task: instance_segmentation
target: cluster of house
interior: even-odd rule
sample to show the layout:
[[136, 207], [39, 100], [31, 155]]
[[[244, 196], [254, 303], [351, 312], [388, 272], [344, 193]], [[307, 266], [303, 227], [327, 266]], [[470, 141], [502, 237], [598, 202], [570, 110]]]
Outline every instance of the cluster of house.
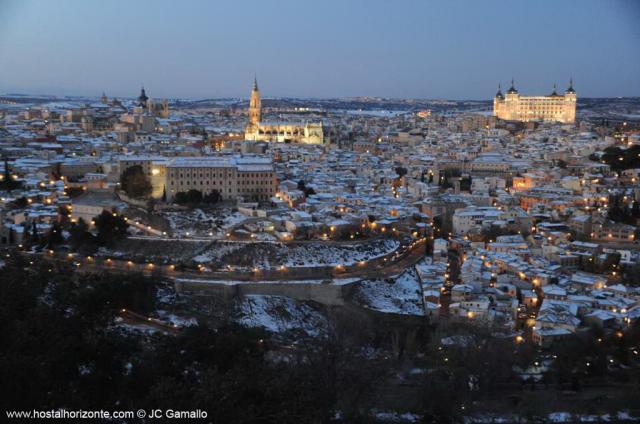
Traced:
[[[435, 318], [442, 314], [442, 307], [446, 306], [450, 316], [492, 324], [502, 334], [522, 334], [524, 328], [529, 327], [534, 341], [543, 346], [592, 326], [611, 331], [622, 330], [631, 325], [640, 317], [640, 287], [626, 286], [620, 278], [620, 269], [634, 265], [640, 258], [636, 249], [608, 249], [594, 243], [557, 241], [537, 243], [536, 237], [546, 240], [544, 236], [503, 235], [488, 243], [471, 241], [467, 238], [435, 239], [433, 257], [415, 266], [421, 279], [426, 313]], [[453, 284], [450, 254], [453, 250], [459, 263], [459, 274]], [[443, 305], [444, 294], [450, 291], [449, 304]], [[558, 255], [572, 257], [573, 261], [559, 261]], [[602, 270], [608, 268], [607, 272], [587, 272], [582, 269]]]
[[[0, 202], [0, 242], [19, 245], [26, 237], [46, 233], [63, 212], [89, 220], [101, 211], [127, 207], [117, 194], [120, 176], [125, 169], [139, 165], [152, 185], [151, 197], [170, 203], [178, 193], [196, 189], [203, 194], [217, 193], [222, 201], [239, 202], [239, 210], [252, 218], [249, 232], [277, 231], [279, 238], [314, 237], [323, 239], [354, 238], [370, 233], [435, 237], [433, 258], [418, 266], [427, 310], [439, 315], [442, 292], [451, 291], [450, 314], [471, 319], [490, 320], [514, 331], [522, 321], [531, 326], [539, 343], [574, 332], [587, 323], [617, 328], [636, 319], [638, 292], [619, 279], [623, 268], [637, 262], [639, 169], [614, 170], [597, 158], [600, 151], [617, 141], [613, 134], [585, 121], [577, 125], [502, 122], [486, 114], [358, 114], [324, 111], [319, 118], [330, 122], [325, 128], [332, 144], [244, 141], [245, 112], [218, 107], [169, 110], [168, 102], [153, 102], [143, 92], [137, 101], [103, 99], [94, 104], [50, 103], [26, 110], [6, 109], [0, 116], [0, 176], [22, 183], [20, 190], [4, 191]], [[452, 277], [449, 253], [453, 248], [460, 259], [458, 276]], [[610, 213], [614, 203], [629, 219], [614, 220]], [[626, 135], [626, 147], [640, 143], [640, 136]]]

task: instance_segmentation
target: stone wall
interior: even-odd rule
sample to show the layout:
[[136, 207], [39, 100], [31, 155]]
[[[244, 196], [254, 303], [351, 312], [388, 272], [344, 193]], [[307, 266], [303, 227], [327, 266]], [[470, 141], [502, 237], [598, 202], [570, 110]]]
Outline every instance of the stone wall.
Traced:
[[342, 285], [327, 283], [291, 283], [263, 282], [228, 284], [223, 283], [189, 280], [176, 280], [175, 284], [176, 290], [180, 293], [203, 296], [220, 296], [227, 299], [248, 295], [274, 295], [283, 296], [302, 301], [314, 301], [326, 305], [343, 305], [352, 285], [357, 284], [357, 281]]

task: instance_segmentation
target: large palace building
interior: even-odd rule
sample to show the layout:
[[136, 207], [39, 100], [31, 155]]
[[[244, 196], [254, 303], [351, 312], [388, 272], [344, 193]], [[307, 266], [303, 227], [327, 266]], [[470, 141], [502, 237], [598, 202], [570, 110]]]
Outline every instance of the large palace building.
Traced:
[[132, 166], [140, 166], [152, 185], [151, 197], [158, 199], [165, 197], [170, 202], [177, 193], [192, 190], [200, 191], [204, 196], [217, 190], [222, 200], [266, 201], [276, 194], [278, 186], [278, 180], [271, 157], [249, 156], [215, 156], [167, 158], [160, 156], [144, 156], [127, 155], [119, 157], [119, 169], [121, 173]]
[[263, 141], [293, 143], [318, 144], [323, 144], [325, 140], [322, 121], [316, 122], [307, 122], [299, 124], [280, 122], [262, 122], [262, 113], [260, 92], [258, 88], [257, 82], [254, 78], [254, 83], [250, 98], [249, 111], [249, 121], [245, 130], [245, 139], [253, 141]]
[[274, 167], [271, 158], [255, 157], [176, 157], [166, 165], [166, 191], [167, 199], [171, 200], [177, 192], [187, 192], [192, 189], [200, 191], [204, 195], [216, 190], [223, 200], [242, 198], [249, 201], [266, 201], [276, 194], [278, 182]]
[[548, 121], [566, 123], [574, 123], [576, 114], [576, 105], [577, 97], [571, 81], [568, 89], [562, 94], [558, 94], [554, 84], [554, 90], [550, 95], [542, 96], [526, 96], [520, 95], [516, 89], [512, 80], [510, 89], [503, 95], [499, 86], [498, 91], [494, 98], [494, 116], [500, 119], [506, 120], [526, 122], [531, 121]]

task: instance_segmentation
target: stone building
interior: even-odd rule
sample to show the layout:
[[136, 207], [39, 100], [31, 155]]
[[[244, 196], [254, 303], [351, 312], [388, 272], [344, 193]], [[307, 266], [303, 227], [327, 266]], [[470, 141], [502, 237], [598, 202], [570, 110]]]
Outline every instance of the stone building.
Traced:
[[142, 87], [140, 96], [138, 98], [138, 102], [137, 106], [140, 108], [139, 113], [143, 113], [145, 112], [153, 116], [165, 119], [169, 117], [169, 108], [167, 99], [161, 100], [156, 100], [149, 98], [146, 94], [144, 87]]
[[226, 157], [218, 156], [166, 158], [161, 156], [121, 156], [118, 161], [120, 173], [133, 166], [140, 166], [152, 185], [151, 198], [161, 199], [165, 194], [167, 201], [171, 201], [176, 194], [194, 189], [200, 191], [204, 196], [216, 190], [220, 195], [222, 200], [236, 200], [241, 198], [247, 201], [267, 201], [277, 193], [278, 182], [272, 159], [267, 157], [251, 156], [240, 156]]
[[252, 141], [263, 141], [293, 143], [314, 144], [323, 144], [325, 141], [324, 130], [322, 121], [316, 122], [293, 123], [285, 122], [262, 122], [262, 113], [261, 98], [256, 79], [254, 83], [251, 94], [248, 114], [249, 116], [249, 121], [245, 129], [245, 139]]
[[172, 160], [166, 166], [166, 192], [167, 200], [171, 200], [178, 192], [187, 192], [193, 189], [200, 191], [204, 196], [216, 190], [223, 200], [234, 200], [241, 198], [247, 201], [266, 201], [276, 194], [278, 182], [273, 163], [270, 158], [256, 157], [180, 157]]
[[512, 80], [511, 86], [507, 92], [503, 95], [499, 86], [498, 91], [494, 98], [494, 114], [497, 118], [505, 120], [526, 122], [533, 121], [548, 121], [564, 123], [575, 123], [577, 97], [571, 81], [568, 89], [562, 94], [558, 94], [554, 84], [554, 90], [550, 95], [544, 96], [528, 96], [520, 95], [516, 89]]

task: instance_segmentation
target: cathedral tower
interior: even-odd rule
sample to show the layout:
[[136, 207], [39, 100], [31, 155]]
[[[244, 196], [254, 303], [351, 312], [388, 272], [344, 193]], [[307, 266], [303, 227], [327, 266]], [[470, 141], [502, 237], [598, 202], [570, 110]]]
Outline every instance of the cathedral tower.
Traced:
[[145, 108], [147, 107], [147, 103], [149, 99], [146, 94], [144, 87], [145, 86], [142, 86], [140, 95], [138, 98], [138, 106]]
[[261, 98], [256, 79], [254, 77], [254, 81], [253, 88], [251, 94], [249, 108], [249, 126], [255, 126], [261, 122]]

